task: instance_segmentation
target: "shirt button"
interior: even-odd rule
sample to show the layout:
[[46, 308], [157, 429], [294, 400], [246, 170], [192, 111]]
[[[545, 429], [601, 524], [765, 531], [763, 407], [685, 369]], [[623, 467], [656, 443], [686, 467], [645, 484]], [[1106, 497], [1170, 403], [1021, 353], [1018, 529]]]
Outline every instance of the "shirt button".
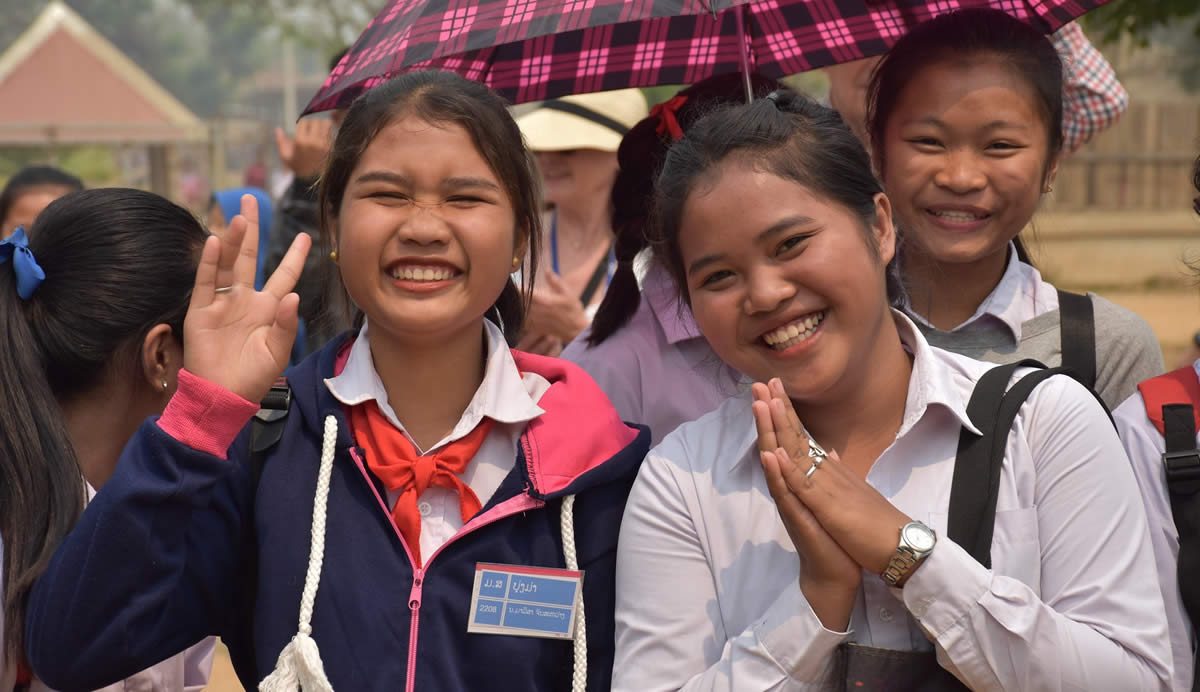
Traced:
[[893, 614], [891, 610], [885, 607], [880, 609], [879, 614], [880, 619], [884, 622], [891, 622], [893, 619]]
[[419, 513], [423, 517], [428, 517], [432, 512], [432, 505], [428, 502], [420, 502], [418, 506]]

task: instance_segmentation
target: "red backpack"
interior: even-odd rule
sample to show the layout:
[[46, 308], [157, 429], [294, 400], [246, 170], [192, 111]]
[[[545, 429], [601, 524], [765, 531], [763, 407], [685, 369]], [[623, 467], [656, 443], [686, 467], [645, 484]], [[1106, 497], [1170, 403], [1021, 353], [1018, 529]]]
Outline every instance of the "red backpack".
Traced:
[[[1144, 399], [1147, 416], [1164, 437], [1165, 445], [1163, 463], [1172, 512], [1179, 538], [1178, 569], [1179, 587], [1185, 609], [1194, 627], [1200, 622], [1200, 451], [1197, 447], [1196, 432], [1200, 424], [1200, 381], [1192, 367], [1186, 367], [1143, 382], [1137, 386]], [[1200, 691], [1200, 674], [1196, 674], [1192, 688], [1194, 692]]]

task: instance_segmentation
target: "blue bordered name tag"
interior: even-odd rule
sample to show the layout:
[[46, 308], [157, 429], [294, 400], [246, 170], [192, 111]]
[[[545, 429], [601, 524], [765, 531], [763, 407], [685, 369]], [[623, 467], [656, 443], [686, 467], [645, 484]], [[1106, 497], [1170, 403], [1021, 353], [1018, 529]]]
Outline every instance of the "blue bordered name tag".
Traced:
[[472, 633], [513, 635], [565, 639], [574, 639], [575, 616], [581, 596], [582, 571], [484, 563], [477, 563], [474, 582], [468, 631]]

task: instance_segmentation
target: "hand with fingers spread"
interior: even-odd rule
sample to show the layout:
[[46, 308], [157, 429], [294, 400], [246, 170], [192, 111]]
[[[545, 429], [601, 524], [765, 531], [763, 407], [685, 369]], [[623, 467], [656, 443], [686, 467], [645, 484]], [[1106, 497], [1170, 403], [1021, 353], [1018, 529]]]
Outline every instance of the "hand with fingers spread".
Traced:
[[241, 213], [232, 220], [223, 238], [210, 237], [204, 246], [184, 327], [184, 338], [187, 345], [183, 366], [192, 374], [214, 383], [252, 402], [260, 401], [288, 363], [298, 324], [298, 295], [290, 292], [299, 278], [311, 241], [305, 233], [298, 235], [276, 271], [269, 277], [261, 293], [254, 288], [259, 231], [257, 201], [251, 194], [241, 199]]

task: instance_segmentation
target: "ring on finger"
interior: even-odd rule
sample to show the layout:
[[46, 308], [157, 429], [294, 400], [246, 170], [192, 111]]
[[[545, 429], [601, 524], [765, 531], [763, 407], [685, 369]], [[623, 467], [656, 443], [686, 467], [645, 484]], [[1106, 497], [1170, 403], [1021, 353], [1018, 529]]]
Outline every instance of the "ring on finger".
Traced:
[[214, 293], [223, 293], [232, 291], [233, 287], [231, 284], [230, 286], [220, 287], [214, 289]]
[[808, 455], [814, 466], [819, 468], [822, 463], [824, 463], [828, 456], [828, 453], [813, 439], [809, 437], [808, 442], [809, 447], [808, 451]]
[[815, 472], [820, 468], [821, 462], [815, 458], [805, 474], [805, 478], [806, 480], [812, 477]]

